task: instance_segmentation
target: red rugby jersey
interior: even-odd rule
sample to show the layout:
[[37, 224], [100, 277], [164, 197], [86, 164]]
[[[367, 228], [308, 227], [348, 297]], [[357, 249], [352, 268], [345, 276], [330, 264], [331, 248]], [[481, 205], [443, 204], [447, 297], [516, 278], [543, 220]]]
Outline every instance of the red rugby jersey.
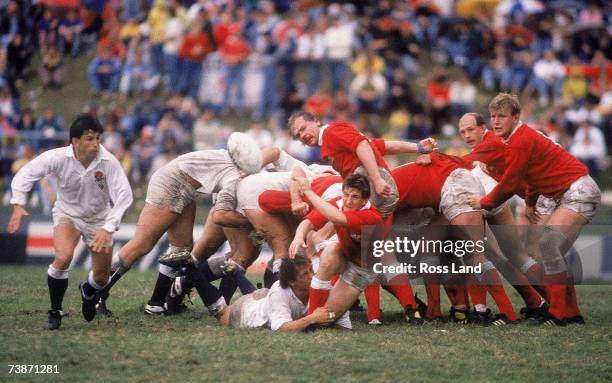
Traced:
[[[340, 173], [343, 179], [354, 172], [355, 169], [362, 165], [356, 153], [356, 148], [362, 141], [367, 139], [363, 134], [357, 131], [353, 124], [346, 122], [332, 122], [325, 129], [322, 134], [321, 153], [321, 157], [330, 163], [334, 169]], [[374, 154], [378, 166], [389, 169], [387, 164], [383, 157], [376, 147], [368, 140]]]
[[412, 208], [416, 208], [431, 207], [437, 209], [439, 205], [441, 197], [441, 190], [447, 178], [451, 172], [459, 168], [471, 168], [468, 162], [459, 157], [446, 155], [434, 152], [430, 154], [432, 163], [424, 166], [414, 163], [410, 163], [397, 167], [390, 172], [396, 183], [398, 189], [399, 197], [397, 208], [407, 207]]
[[484, 136], [483, 141], [478, 144], [469, 154], [463, 156], [462, 158], [471, 163], [475, 161], [483, 163], [487, 166], [487, 173], [498, 182], [501, 180], [505, 170], [505, 156], [506, 146], [499, 137], [498, 137], [491, 131], [487, 131]]
[[506, 145], [506, 169], [498, 185], [486, 196], [480, 200], [481, 206], [486, 209], [491, 209], [500, 205], [515, 194], [521, 194], [521, 185], [526, 184], [525, 199], [528, 206], [534, 206], [540, 194], [547, 197], [556, 199], [561, 197], [574, 181], [588, 173], [587, 168], [560, 146], [541, 133], [523, 124], [513, 133]]
[[[357, 265], [361, 265], [361, 234], [362, 226], [367, 225], [379, 225], [384, 222], [380, 213], [374, 206], [357, 211], [345, 211], [341, 209], [347, 220], [347, 226], [334, 225], [344, 257]], [[305, 217], [313, 224], [316, 230], [322, 228], [328, 221], [316, 208]], [[342, 201], [342, 197], [338, 197], [329, 202], [336, 207], [341, 206]]]

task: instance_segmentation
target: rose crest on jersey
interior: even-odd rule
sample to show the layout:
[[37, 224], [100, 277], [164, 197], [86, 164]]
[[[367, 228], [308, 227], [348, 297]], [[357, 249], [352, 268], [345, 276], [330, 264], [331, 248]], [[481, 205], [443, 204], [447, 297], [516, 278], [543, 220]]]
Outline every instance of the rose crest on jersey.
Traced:
[[105, 175], [101, 170], [97, 170], [94, 174], [95, 181], [98, 187], [102, 190], [104, 190], [105, 184], [106, 184]]

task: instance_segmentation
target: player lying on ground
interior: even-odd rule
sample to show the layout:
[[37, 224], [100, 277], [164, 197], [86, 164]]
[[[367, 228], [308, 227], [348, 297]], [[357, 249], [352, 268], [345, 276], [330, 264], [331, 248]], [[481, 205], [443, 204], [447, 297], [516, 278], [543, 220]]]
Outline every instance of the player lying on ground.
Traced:
[[537, 222], [540, 214], [534, 209], [540, 195], [553, 199], [555, 203], [540, 240], [541, 254], [544, 265], [544, 281], [548, 286], [548, 295], [550, 307], [546, 316], [531, 322], [535, 325], [563, 325], [567, 322], [576, 323], [584, 323], [578, 304], [574, 285], [564, 257], [580, 233], [582, 226], [592, 218], [600, 202], [600, 190], [596, 183], [588, 174], [587, 168], [560, 146], [545, 136], [520, 121], [521, 104], [515, 96], [501, 92], [489, 103], [489, 109], [493, 131], [506, 145], [506, 169], [500, 181], [494, 189], [484, 197], [475, 195], [470, 197], [471, 207], [490, 210], [500, 205], [515, 194], [521, 193], [522, 185], [526, 185], [525, 200], [530, 221]]
[[95, 297], [109, 282], [111, 261], [112, 235], [118, 228], [122, 217], [132, 202], [132, 192], [126, 176], [118, 160], [100, 144], [103, 129], [97, 118], [84, 114], [76, 117], [70, 128], [70, 146], [50, 150], [43, 153], [23, 167], [15, 176], [12, 182], [12, 196], [13, 212], [7, 228], [9, 233], [15, 233], [19, 228], [22, 217], [29, 215], [24, 206], [28, 194], [35, 182], [52, 173], [57, 177], [58, 182], [57, 199], [53, 209], [53, 238], [55, 255], [53, 263], [48, 268], [48, 285], [51, 303], [46, 328], [52, 330], [60, 328], [62, 316], [62, 301], [68, 285], [69, 268], [75, 248], [82, 237], [92, 256], [92, 268], [86, 282], [80, 284], [83, 317], [90, 322], [95, 314]]
[[[198, 285], [197, 289], [202, 299], [206, 303], [210, 314], [216, 317], [220, 325], [238, 328], [270, 328], [274, 331], [302, 331], [313, 325], [331, 324], [337, 320], [333, 313], [324, 308], [320, 308], [311, 314], [307, 314], [308, 290], [313, 273], [310, 260], [302, 255], [291, 259], [285, 259], [281, 264], [279, 275], [279, 280], [274, 283], [271, 288], [263, 288], [241, 297], [234, 303], [228, 306], [225, 300], [212, 285], [204, 288]], [[350, 328], [350, 321], [343, 323], [344, 328]]]

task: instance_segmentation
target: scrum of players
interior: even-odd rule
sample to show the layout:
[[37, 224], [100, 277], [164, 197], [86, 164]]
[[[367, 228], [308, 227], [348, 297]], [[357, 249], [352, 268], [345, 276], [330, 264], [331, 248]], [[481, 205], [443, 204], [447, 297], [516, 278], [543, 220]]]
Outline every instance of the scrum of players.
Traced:
[[[101, 128], [95, 119], [79, 116], [70, 128], [71, 146], [45, 152], [22, 169], [13, 179], [13, 213], [7, 230], [15, 233], [26, 211], [23, 203], [34, 182], [52, 171], [58, 178], [58, 201], [53, 210], [55, 257], [47, 272], [51, 307], [45, 327], [59, 329], [63, 315], [62, 302], [68, 283], [69, 267], [74, 249], [81, 235], [92, 251], [92, 269], [87, 280], [79, 285], [84, 319], [91, 321], [97, 315], [112, 315], [106, 306], [114, 286], [138, 259], [149, 253], [165, 232], [171, 245], [159, 259], [159, 273], [145, 310], [146, 314], [176, 314], [185, 310], [184, 299], [194, 289], [219, 325], [241, 328], [265, 327], [281, 331], [296, 331], [324, 327], [351, 329], [350, 311], [364, 292], [368, 324], [381, 325], [380, 300], [381, 286], [397, 300], [408, 324], [416, 325], [443, 319], [440, 294], [442, 285], [451, 304], [449, 321], [499, 327], [525, 319], [529, 325], [560, 326], [585, 323], [576, 296], [574, 276], [565, 256], [599, 205], [600, 190], [583, 165], [561, 147], [520, 120], [521, 105], [514, 95], [499, 93], [489, 104], [491, 131], [481, 115], [469, 112], [459, 120], [459, 134], [472, 151], [462, 158], [438, 153], [436, 140], [429, 138], [416, 143], [367, 138], [348, 122], [335, 121], [325, 125], [309, 112], [297, 112], [288, 120], [289, 133], [306, 145], [320, 148], [321, 156], [330, 166], [308, 165], [275, 148], [261, 149], [243, 133], [233, 133], [225, 150], [205, 150], [184, 154], [158, 170], [150, 180], [134, 236], [117, 253], [111, 255], [112, 235], [132, 198], [126, 178], [119, 173], [118, 163], [99, 143]], [[417, 261], [434, 267], [453, 263], [478, 267], [470, 274], [422, 273], [427, 302], [414, 297], [409, 274], [398, 272], [399, 257], [388, 251], [380, 259], [387, 272], [375, 273], [367, 255], [371, 250], [363, 237], [382, 238], [399, 225], [424, 226], [427, 239], [442, 240], [449, 238], [477, 241], [486, 238], [484, 251], [471, 251], [461, 257], [433, 252], [420, 253]], [[257, 289], [246, 276], [246, 269], [256, 260], [265, 241], [274, 254], [264, 277], [265, 288]], [[192, 236], [198, 192], [216, 196], [202, 233], [195, 243]], [[418, 160], [390, 169], [384, 156], [418, 152]], [[517, 315], [505, 287], [516, 289], [525, 305]], [[530, 227], [526, 235], [520, 231], [521, 216], [514, 214], [510, 204], [515, 204]], [[499, 313], [494, 316], [487, 306], [487, 295], [491, 295]], [[227, 240], [231, 252], [219, 255], [218, 251]], [[238, 289], [243, 295], [229, 304]]]

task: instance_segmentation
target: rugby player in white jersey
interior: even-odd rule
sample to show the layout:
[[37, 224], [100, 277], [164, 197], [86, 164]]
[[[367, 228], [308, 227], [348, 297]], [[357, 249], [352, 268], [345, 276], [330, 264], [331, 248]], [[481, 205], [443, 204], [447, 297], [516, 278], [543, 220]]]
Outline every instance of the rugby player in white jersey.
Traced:
[[[228, 140], [228, 150], [206, 150], [191, 152], [180, 156], [155, 172], [152, 176], [148, 186], [145, 204], [139, 218], [136, 231], [132, 239], [121, 248], [113, 258], [113, 274], [107, 290], [115, 284], [129, 269], [134, 262], [151, 251], [163, 234], [167, 232], [170, 245], [167, 253], [160, 257], [160, 262], [170, 266], [182, 266], [187, 262], [188, 272], [196, 273], [196, 269], [192, 262], [193, 228], [196, 211], [196, 197], [198, 192], [210, 195], [218, 192], [214, 209], [235, 210], [235, 189], [237, 183], [244, 174], [256, 173], [266, 164], [278, 159], [279, 153], [278, 149], [265, 149], [261, 152], [255, 142], [243, 133], [233, 133]], [[237, 226], [246, 225], [245, 220], [238, 217], [233, 223]]]
[[90, 322], [95, 315], [95, 307], [98, 292], [104, 288], [109, 281], [111, 265], [112, 234], [118, 229], [122, 217], [132, 202], [132, 192], [126, 176], [118, 160], [100, 144], [103, 128], [96, 118], [88, 114], [83, 114], [76, 117], [71, 125], [69, 134], [71, 145], [44, 152], [21, 169], [15, 176], [12, 182], [12, 196], [13, 212], [8, 225], [8, 233], [14, 233], [18, 230], [23, 217], [29, 215], [25, 207], [28, 192], [32, 189], [35, 182], [52, 173], [57, 177], [57, 199], [53, 209], [53, 221], [54, 227], [53, 238], [55, 254], [53, 263], [48, 267], [48, 285], [51, 303], [46, 328], [52, 330], [60, 328], [63, 313], [62, 302], [68, 283], [69, 269], [75, 248], [82, 236], [92, 255], [92, 268], [86, 281], [80, 284], [83, 317]]
[[[307, 316], [307, 308], [310, 282], [313, 275], [311, 262], [307, 257], [299, 255], [292, 259], [286, 259], [282, 261], [279, 272], [279, 279], [269, 288], [260, 289], [241, 297], [233, 304], [228, 306], [223, 298], [213, 288], [207, 292], [211, 296], [201, 298], [206, 302], [214, 302], [207, 306], [210, 313], [215, 316], [220, 325], [238, 328], [269, 328], [274, 331], [302, 331], [313, 325], [330, 324], [336, 321], [335, 315], [322, 306]], [[342, 328], [350, 328], [350, 322], [347, 317], [347, 322], [342, 323]]]

